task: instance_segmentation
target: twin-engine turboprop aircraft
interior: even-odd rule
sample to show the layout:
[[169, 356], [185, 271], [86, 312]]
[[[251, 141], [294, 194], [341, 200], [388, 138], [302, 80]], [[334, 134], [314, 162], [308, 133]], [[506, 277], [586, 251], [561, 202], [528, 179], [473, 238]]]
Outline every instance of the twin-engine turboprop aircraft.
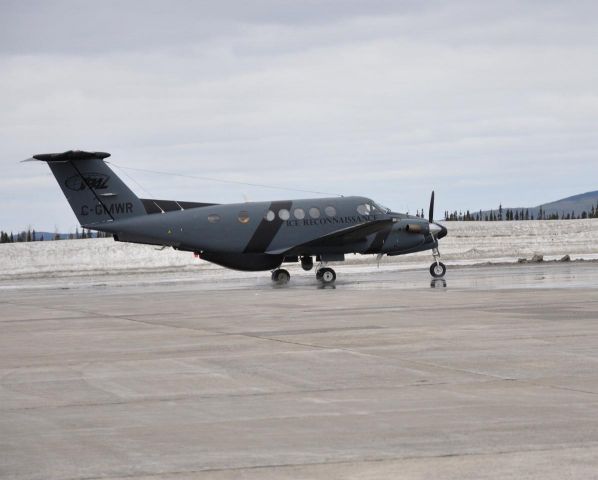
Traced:
[[317, 261], [316, 278], [323, 283], [333, 283], [336, 278], [335, 270], [326, 266], [328, 262], [343, 261], [347, 253], [374, 254], [391, 256], [431, 250], [434, 258], [429, 271], [434, 278], [444, 277], [446, 266], [439, 261], [438, 240], [447, 235], [447, 229], [433, 221], [434, 195], [432, 191], [428, 220], [392, 211], [367, 198], [360, 196], [230, 204], [201, 203], [138, 198], [109, 167], [103, 160], [111, 155], [103, 152], [67, 151], [63, 153], [39, 154], [30, 159], [47, 162], [80, 223], [84, 228], [113, 234], [116, 241], [168, 246], [179, 250], [195, 252], [201, 258], [228, 268], [249, 271], [272, 271], [272, 281], [281, 284], [289, 282], [290, 274], [281, 264], [299, 262], [305, 271], [311, 270]]

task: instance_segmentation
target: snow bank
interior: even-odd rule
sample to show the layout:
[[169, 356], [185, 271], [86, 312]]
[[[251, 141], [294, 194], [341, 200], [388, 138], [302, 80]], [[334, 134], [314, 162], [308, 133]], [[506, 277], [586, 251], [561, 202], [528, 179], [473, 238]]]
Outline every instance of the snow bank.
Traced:
[[110, 237], [100, 239], [87, 239], [5, 244], [0, 245], [0, 264], [4, 275], [46, 274], [51, 273], [75, 274], [138, 270], [151, 269], [177, 269], [197, 266], [199, 262], [190, 252], [179, 252], [172, 249], [161, 250], [153, 246], [116, 242]]
[[[445, 224], [449, 230], [449, 235], [441, 240], [441, 252], [445, 262], [455, 264], [469, 264], [489, 262], [516, 262], [518, 258], [530, 258], [537, 253], [549, 259], [569, 254], [573, 258], [598, 258], [598, 219], [585, 220], [498, 222], [449, 222]], [[157, 270], [213, 270], [222, 268], [197, 259], [190, 252], [180, 252], [170, 249], [159, 250], [151, 246], [115, 242], [111, 239], [88, 239], [9, 244], [0, 245], [0, 266], [3, 276], [45, 276], [78, 275], [90, 273], [105, 273]], [[413, 266], [430, 263], [430, 252], [422, 252], [412, 255], [383, 258], [382, 264], [402, 264]], [[346, 258], [350, 264], [375, 263], [375, 257], [357, 255]]]
[[[572, 259], [583, 258], [596, 258], [598, 254], [598, 219], [584, 219], [586, 220], [552, 221], [473, 222], [444, 222], [449, 231], [448, 236], [440, 241], [440, 249], [444, 259], [456, 261], [515, 261], [519, 258], [531, 259], [534, 254], [540, 254], [550, 258], [559, 258], [568, 253]], [[410, 257], [414, 260], [422, 256], [421, 252]], [[423, 256], [428, 257], [429, 252], [423, 252]]]

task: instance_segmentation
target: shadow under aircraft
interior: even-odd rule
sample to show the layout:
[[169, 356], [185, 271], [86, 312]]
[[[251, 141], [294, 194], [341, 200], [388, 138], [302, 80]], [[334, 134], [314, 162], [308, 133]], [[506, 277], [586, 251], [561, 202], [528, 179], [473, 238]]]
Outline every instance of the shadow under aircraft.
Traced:
[[441, 261], [437, 242], [447, 235], [447, 229], [434, 221], [434, 191], [431, 197], [428, 219], [392, 211], [365, 197], [355, 196], [225, 204], [206, 203], [138, 198], [113, 171], [104, 160], [111, 155], [104, 152], [71, 151], [61, 153], [38, 154], [25, 161], [39, 160], [48, 164], [82, 227], [112, 234], [116, 241], [156, 245], [193, 252], [202, 259], [232, 269], [250, 271], [271, 271], [272, 280], [279, 285], [290, 281], [290, 273], [281, 267], [285, 264], [299, 262], [305, 271], [315, 269], [317, 279], [325, 285], [336, 281], [336, 272], [326, 264], [345, 260], [345, 254], [353, 253], [395, 256], [430, 250], [434, 259], [429, 271], [434, 278], [443, 278], [447, 269]]

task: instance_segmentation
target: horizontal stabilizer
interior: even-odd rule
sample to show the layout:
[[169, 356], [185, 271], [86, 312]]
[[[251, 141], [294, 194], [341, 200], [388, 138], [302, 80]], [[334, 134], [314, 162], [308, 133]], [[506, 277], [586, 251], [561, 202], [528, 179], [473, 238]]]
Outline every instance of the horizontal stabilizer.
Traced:
[[32, 159], [49, 162], [60, 162], [82, 160], [98, 159], [101, 160], [110, 156], [110, 154], [105, 152], [90, 152], [78, 150], [71, 150], [61, 153], [53, 153], [33, 155]]

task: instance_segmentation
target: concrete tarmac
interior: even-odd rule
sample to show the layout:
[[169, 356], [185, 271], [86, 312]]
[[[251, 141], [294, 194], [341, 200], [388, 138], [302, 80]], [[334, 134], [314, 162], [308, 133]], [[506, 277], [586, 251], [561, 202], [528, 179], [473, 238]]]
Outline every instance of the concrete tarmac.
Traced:
[[168, 273], [122, 277], [6, 280], [0, 286], [0, 477], [8, 479], [283, 479], [298, 478], [379, 479], [598, 478], [598, 265], [588, 263], [467, 268], [449, 270], [445, 284], [432, 284], [426, 271], [361, 273], [338, 266], [337, 288], [319, 289], [311, 274], [297, 275], [286, 288], [271, 288], [265, 275], [218, 284]]

